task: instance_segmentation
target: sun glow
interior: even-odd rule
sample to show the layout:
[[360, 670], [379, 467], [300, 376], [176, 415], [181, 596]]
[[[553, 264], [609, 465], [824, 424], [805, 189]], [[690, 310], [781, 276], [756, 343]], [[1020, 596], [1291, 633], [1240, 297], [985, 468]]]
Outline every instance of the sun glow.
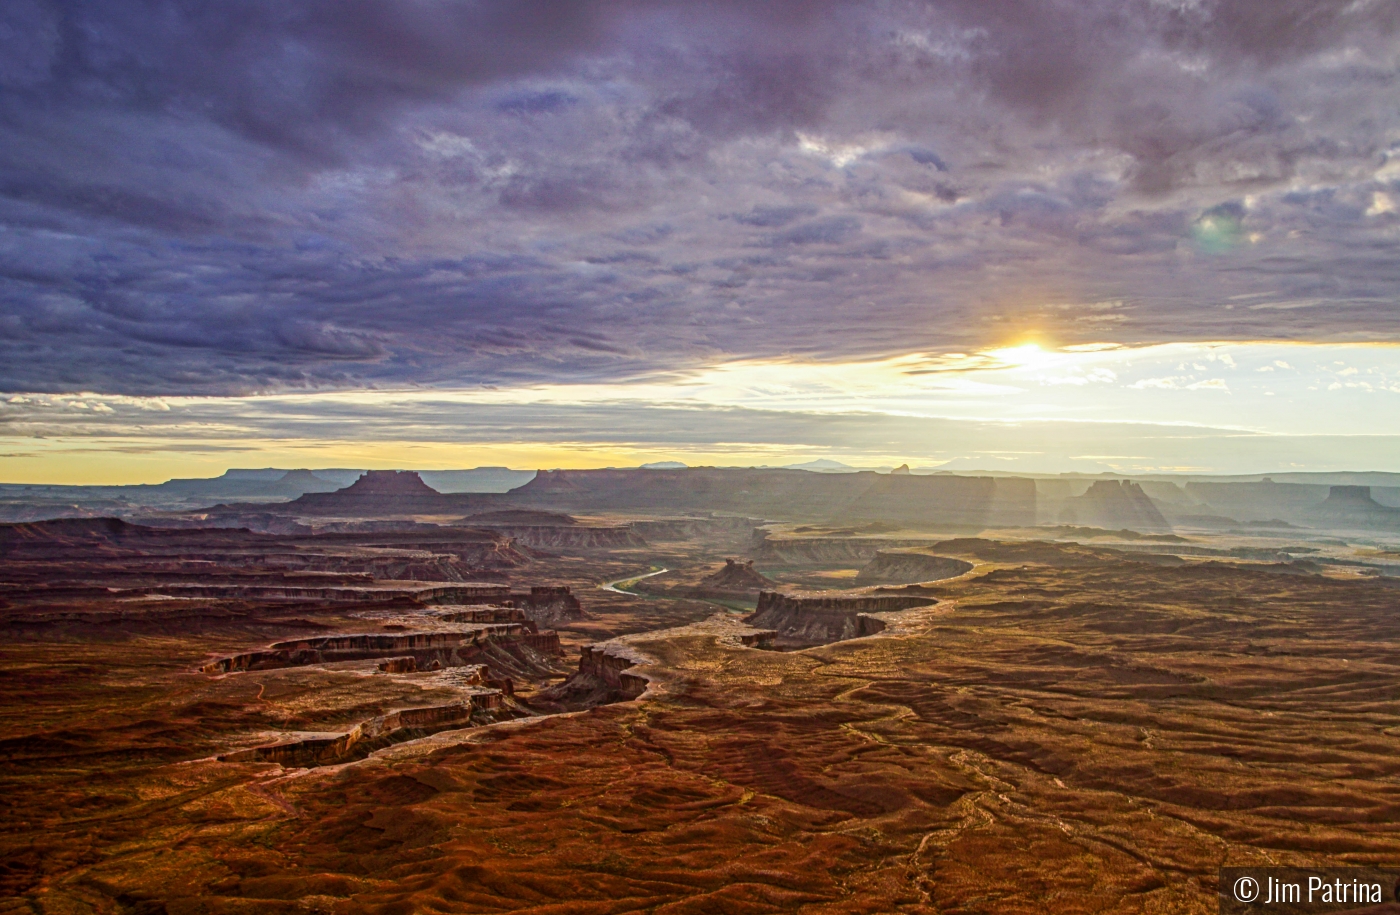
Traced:
[[[1244, 473], [1265, 465], [1330, 466], [1338, 435], [1346, 437], [1345, 460], [1398, 470], [1395, 428], [1400, 430], [1400, 347], [1380, 344], [1181, 343], [1140, 346], [1100, 343], [1056, 347], [1023, 339], [1014, 345], [969, 352], [907, 353], [879, 359], [826, 363], [789, 358], [722, 362], [609, 384], [537, 384], [492, 388], [298, 392], [240, 397], [120, 397], [94, 393], [18, 394], [0, 400], [0, 466], [12, 482], [150, 482], [237, 466], [449, 467], [500, 464], [515, 466], [631, 466], [663, 455], [692, 464], [779, 464], [829, 455], [859, 466], [963, 458], [986, 470], [985, 455], [1015, 450], [1016, 441], [1034, 440], [1044, 456], [1024, 458], [1021, 469], [1151, 470], [1186, 465]], [[1142, 458], [1103, 460], [1126, 446]], [[502, 415], [516, 417], [503, 432]]]
[[986, 351], [985, 355], [994, 359], [999, 363], [1006, 366], [1037, 368], [1055, 364], [1058, 360], [1059, 353], [1044, 350], [1038, 343], [1030, 342], [1021, 345]]

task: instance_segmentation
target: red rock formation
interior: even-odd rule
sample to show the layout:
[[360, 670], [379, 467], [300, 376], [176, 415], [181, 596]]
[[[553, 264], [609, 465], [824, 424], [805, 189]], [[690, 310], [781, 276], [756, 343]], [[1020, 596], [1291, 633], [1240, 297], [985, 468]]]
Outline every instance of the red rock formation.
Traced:
[[562, 683], [538, 694], [535, 701], [539, 704], [559, 710], [589, 708], [638, 698], [647, 690], [648, 678], [630, 671], [640, 659], [627, 646], [617, 643], [603, 643], [583, 647], [577, 672]]
[[566, 621], [579, 620], [585, 618], [581, 605], [568, 586], [533, 586], [528, 596], [522, 596], [516, 599], [524, 612], [530, 619], [542, 624], [550, 624]]
[[277, 643], [266, 649], [242, 653], [212, 661], [202, 668], [205, 673], [214, 674], [362, 660], [372, 660], [412, 656], [418, 669], [426, 669], [435, 662], [442, 666], [455, 667], [485, 663], [500, 670], [536, 676], [547, 675], [557, 668], [555, 657], [561, 654], [556, 634], [545, 634], [529, 631], [523, 623], [502, 623], [456, 632], [379, 633], [338, 635], [300, 639]]
[[861, 637], [883, 631], [886, 627], [884, 622], [868, 615], [872, 613], [897, 611], [936, 603], [936, 598], [921, 593], [848, 595], [827, 593], [793, 595], [767, 591], [760, 594], [757, 610], [743, 621], [749, 624], [777, 630], [777, 640], [792, 646], [826, 644], [831, 642]]
[[529, 619], [523, 610], [513, 606], [513, 602], [507, 602], [507, 605], [498, 606], [473, 607], [468, 609], [452, 610], [438, 613], [437, 618], [445, 622], [483, 624], [517, 622], [525, 624], [530, 631], [536, 631], [534, 621]]
[[725, 560], [725, 566], [699, 582], [699, 587], [719, 590], [744, 592], [753, 591], [760, 591], [771, 586], [772, 582], [753, 568], [753, 560], [742, 561], [730, 558]]
[[652, 593], [662, 593], [671, 597], [691, 597], [699, 599], [710, 599], [744, 601], [754, 601], [762, 590], [773, 587], [775, 583], [753, 569], [753, 560], [744, 561], [727, 558], [724, 566], [693, 584], [674, 584], [667, 587], [669, 575], [645, 579], [638, 582], [639, 590]]
[[232, 752], [219, 757], [222, 762], [272, 762], [287, 767], [311, 767], [338, 763], [365, 756], [376, 749], [453, 728], [487, 723], [500, 718], [502, 712], [515, 712], [512, 718], [527, 714], [508, 707], [501, 689], [487, 689], [470, 694], [463, 702], [448, 705], [400, 710], [363, 722], [344, 734], [310, 738]]
[[973, 565], [967, 561], [915, 551], [878, 551], [873, 560], [861, 570], [856, 579], [857, 584], [865, 585], [884, 584], [906, 584], [941, 580], [958, 576], [972, 569]]
[[609, 644], [584, 646], [580, 657], [579, 673], [613, 687], [627, 700], [638, 698], [644, 693], [649, 681], [644, 677], [627, 671], [637, 663], [627, 652]]
[[565, 653], [557, 632], [552, 630], [548, 630], [540, 633], [527, 633], [522, 636], [525, 643], [536, 650], [546, 654], [562, 657]]

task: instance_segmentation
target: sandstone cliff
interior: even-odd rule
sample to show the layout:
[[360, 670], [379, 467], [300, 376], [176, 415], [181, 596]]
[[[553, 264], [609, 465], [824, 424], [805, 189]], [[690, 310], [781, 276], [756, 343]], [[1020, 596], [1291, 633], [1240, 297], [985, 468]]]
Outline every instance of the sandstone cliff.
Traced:
[[864, 567], [856, 578], [857, 584], [865, 585], [886, 584], [907, 584], [934, 581], [955, 577], [971, 570], [974, 566], [967, 561], [915, 551], [879, 551], [869, 564]]
[[205, 673], [216, 674], [365, 660], [394, 660], [403, 665], [403, 659], [412, 658], [416, 669], [486, 665], [494, 678], [521, 677], [532, 679], [547, 676], [556, 670], [562, 651], [556, 633], [538, 633], [533, 623], [514, 622], [482, 625], [459, 631], [348, 634], [298, 639], [276, 643], [268, 648], [237, 654], [211, 661], [202, 668]]
[[862, 565], [872, 560], [880, 550], [928, 546], [929, 540], [891, 539], [868, 537], [792, 537], [772, 536], [766, 531], [759, 531], [756, 538], [755, 557], [761, 560], [788, 565], [831, 565], [835, 564]]
[[757, 610], [743, 620], [749, 625], [777, 631], [775, 644], [791, 647], [804, 647], [861, 637], [883, 631], [886, 627], [883, 621], [868, 614], [903, 610], [935, 603], [937, 598], [925, 593], [870, 593], [850, 595], [829, 592], [793, 594], [766, 591], [760, 594]]
[[529, 715], [525, 711], [510, 703], [499, 689], [471, 690], [460, 702], [439, 706], [404, 709], [366, 720], [343, 734], [320, 735], [227, 753], [219, 757], [222, 762], [267, 762], [289, 767], [305, 768], [337, 764], [365, 757], [375, 750], [408, 740], [416, 739], [454, 728], [470, 727]]
[[631, 672], [632, 668], [648, 660], [621, 642], [608, 642], [583, 647], [577, 672], [562, 683], [540, 693], [536, 701], [545, 706], [551, 706], [559, 710], [588, 708], [637, 699], [646, 691], [649, 681], [644, 676]]

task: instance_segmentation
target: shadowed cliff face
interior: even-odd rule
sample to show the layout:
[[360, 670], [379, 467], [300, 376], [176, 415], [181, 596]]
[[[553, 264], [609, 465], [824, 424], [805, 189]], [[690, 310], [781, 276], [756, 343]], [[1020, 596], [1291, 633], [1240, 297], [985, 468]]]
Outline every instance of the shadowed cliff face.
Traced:
[[1111, 529], [1122, 528], [1143, 532], [1169, 531], [1171, 527], [1151, 498], [1147, 496], [1139, 485], [1130, 481], [1110, 480], [1096, 480], [1084, 495], [1067, 500], [1059, 515], [1059, 522], [1069, 524], [1079, 524]]
[[1329, 491], [1327, 499], [1309, 511], [1309, 515], [1312, 520], [1337, 526], [1370, 529], [1400, 530], [1400, 509], [1380, 505], [1372, 497], [1371, 488], [1366, 486], [1332, 486]]
[[237, 654], [211, 662], [202, 668], [206, 674], [266, 670], [288, 667], [412, 656], [417, 667], [447, 667], [483, 663], [500, 668], [496, 676], [513, 675], [540, 676], [553, 672], [553, 655], [562, 654], [556, 633], [538, 634], [532, 622], [489, 624], [470, 630], [409, 633], [350, 634], [303, 639], [275, 644], [267, 649]]
[[407, 709], [370, 719], [341, 734], [314, 737], [232, 752], [219, 757], [225, 762], [271, 763], [287, 768], [302, 768], [339, 764], [365, 757], [376, 750], [410, 740], [419, 739], [449, 729], [477, 726], [528, 716], [526, 712], [508, 705], [499, 689], [473, 690], [459, 701], [449, 705]]
[[908, 584], [941, 580], [958, 576], [971, 570], [974, 565], [963, 560], [911, 551], [879, 551], [871, 562], [862, 569], [856, 579], [857, 584], [865, 585], [882, 584]]
[[776, 631], [776, 636], [770, 641], [771, 647], [798, 648], [856, 638], [884, 631], [886, 622], [870, 614], [893, 612], [936, 603], [938, 598], [928, 594], [918, 593], [901, 594], [869, 593], [855, 595], [814, 593], [795, 595], [766, 591], [760, 594], [756, 611], [745, 618], [745, 622], [757, 628]]
[[540, 707], [558, 711], [589, 709], [611, 704], [635, 700], [643, 696], [649, 684], [648, 678], [632, 669], [651, 660], [627, 645], [615, 641], [582, 647], [577, 671], [562, 683], [541, 692], [535, 700]]

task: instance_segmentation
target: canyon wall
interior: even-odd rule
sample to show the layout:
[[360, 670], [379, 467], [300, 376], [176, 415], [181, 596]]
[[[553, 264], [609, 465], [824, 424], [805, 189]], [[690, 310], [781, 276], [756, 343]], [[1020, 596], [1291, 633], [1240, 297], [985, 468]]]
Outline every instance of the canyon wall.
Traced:
[[871, 593], [852, 595], [826, 592], [809, 594], [788, 594], [766, 591], [760, 594], [757, 610], [743, 621], [752, 626], [775, 630], [777, 635], [774, 641], [792, 647], [823, 644], [870, 635], [885, 630], [884, 622], [866, 614], [903, 610], [935, 603], [937, 599], [927, 594], [889, 594]]
[[865, 585], [888, 584], [908, 584], [941, 580], [962, 575], [973, 568], [972, 564], [964, 560], [912, 551], [879, 551], [867, 566], [861, 570], [856, 579], [857, 584]]
[[766, 531], [759, 531], [754, 554], [759, 561], [789, 565], [832, 565], [837, 564], [862, 565], [874, 559], [880, 550], [926, 546], [929, 540], [891, 539], [869, 537], [773, 537]]
[[585, 615], [579, 602], [567, 586], [532, 586], [529, 595], [512, 596], [515, 601], [529, 618], [539, 623], [550, 625], [565, 621], [575, 621], [584, 619]]
[[625, 700], [638, 698], [645, 692], [648, 682], [646, 678], [628, 671], [636, 665], [636, 660], [624, 651], [619, 651], [615, 646], [603, 645], [585, 646], [582, 650], [578, 672], [615, 688]]
[[283, 641], [264, 649], [240, 653], [212, 661], [202, 667], [203, 672], [212, 674], [364, 660], [413, 658], [417, 669], [427, 669], [433, 662], [443, 667], [458, 667], [482, 663], [501, 668], [508, 673], [546, 673], [554, 668], [550, 659], [563, 653], [556, 633], [538, 633], [532, 624], [514, 622], [488, 625], [468, 630], [454, 632], [376, 633], [338, 635]]
[[508, 706], [501, 690], [479, 689], [468, 695], [460, 702], [439, 706], [404, 709], [364, 721], [343, 734], [312, 737], [227, 753], [219, 757], [220, 761], [276, 763], [289, 768], [306, 768], [341, 763], [366, 756], [375, 750], [397, 743], [426, 736], [446, 730], [483, 724], [506, 717], [519, 717], [525, 714]]

